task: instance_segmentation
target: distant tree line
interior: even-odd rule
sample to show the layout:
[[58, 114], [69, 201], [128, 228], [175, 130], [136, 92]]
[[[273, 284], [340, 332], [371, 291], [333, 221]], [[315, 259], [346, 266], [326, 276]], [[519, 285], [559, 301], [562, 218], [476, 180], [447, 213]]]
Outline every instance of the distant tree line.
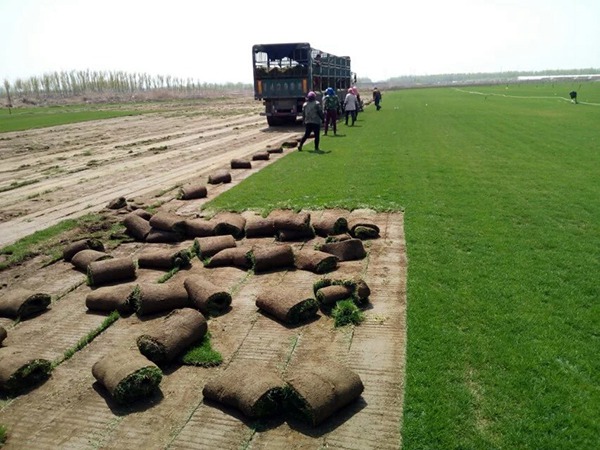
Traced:
[[189, 95], [193, 95], [208, 90], [244, 90], [251, 89], [253, 85], [241, 83], [226, 83], [222, 84], [202, 82], [188, 78], [184, 79], [176, 77], [160, 75], [151, 75], [144, 73], [129, 73], [122, 71], [93, 71], [89, 70], [77, 71], [47, 73], [41, 76], [34, 76], [24, 79], [16, 79], [12, 84], [5, 79], [2, 87], [0, 85], [0, 95], [6, 97], [11, 94], [13, 98], [20, 97], [29, 97], [40, 99], [49, 96], [57, 96], [68, 97], [95, 94], [106, 94], [113, 95], [142, 93], [155, 90], [165, 90]]
[[488, 82], [492, 83], [517, 81], [518, 77], [523, 76], [540, 76], [563, 75], [575, 75], [600, 74], [600, 69], [588, 68], [586, 69], [552, 70], [534, 71], [516, 71], [485, 73], [460, 73], [429, 75], [409, 75], [390, 78], [385, 83], [390, 86], [432, 85], [445, 85], [455, 83], [463, 84]]

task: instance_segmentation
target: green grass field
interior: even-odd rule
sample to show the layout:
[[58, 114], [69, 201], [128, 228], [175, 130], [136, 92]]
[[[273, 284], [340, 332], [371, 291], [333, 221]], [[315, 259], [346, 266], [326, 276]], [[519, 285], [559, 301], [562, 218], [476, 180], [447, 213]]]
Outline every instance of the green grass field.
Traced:
[[[492, 449], [496, 448], [543, 449], [598, 449], [600, 429], [600, 291], [597, 272], [600, 265], [600, 83], [582, 84], [540, 84], [463, 88], [418, 89], [384, 93], [381, 112], [369, 106], [352, 129], [340, 125], [342, 136], [322, 138], [321, 153], [311, 152], [312, 143], [259, 172], [211, 202], [209, 208], [239, 210], [250, 208], [265, 211], [275, 207], [372, 207], [382, 211], [404, 209], [408, 257], [408, 350], [403, 445], [410, 449]], [[564, 100], [572, 89], [579, 91], [579, 106]]]
[[123, 110], [113, 105], [105, 105], [105, 109], [100, 109], [98, 106], [78, 105], [72, 106], [35, 107], [27, 108], [14, 108], [10, 111], [6, 108], [0, 108], [0, 133], [12, 131], [20, 131], [35, 128], [41, 128], [85, 121], [111, 118], [144, 113], [143, 111]]

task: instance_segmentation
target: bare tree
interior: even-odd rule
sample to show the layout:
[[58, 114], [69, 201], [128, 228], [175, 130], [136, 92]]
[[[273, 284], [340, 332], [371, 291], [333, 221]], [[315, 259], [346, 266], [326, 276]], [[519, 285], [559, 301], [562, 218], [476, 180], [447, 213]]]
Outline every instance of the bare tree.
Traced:
[[6, 92], [7, 98], [7, 102], [8, 100], [7, 106], [9, 110], [9, 114], [12, 114], [11, 107], [12, 109], [12, 101], [10, 95], [10, 84], [8, 80], [6, 78], [4, 81], [4, 87]]

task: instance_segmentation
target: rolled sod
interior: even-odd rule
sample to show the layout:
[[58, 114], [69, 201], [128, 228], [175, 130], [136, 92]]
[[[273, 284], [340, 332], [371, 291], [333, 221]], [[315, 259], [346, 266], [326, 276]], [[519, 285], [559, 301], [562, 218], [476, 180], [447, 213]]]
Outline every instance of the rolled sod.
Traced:
[[193, 256], [190, 249], [170, 248], [162, 248], [158, 249], [148, 249], [141, 252], [138, 258], [138, 264], [140, 268], [147, 268], [163, 270], [170, 270], [174, 268], [178, 268], [189, 267], [192, 256]]
[[278, 154], [283, 153], [283, 148], [282, 146], [278, 146], [280, 147], [268, 148], [265, 150], [270, 154]]
[[211, 219], [215, 223], [214, 232], [217, 235], [232, 235], [234, 238], [239, 239], [243, 238], [245, 228], [246, 220], [240, 213], [225, 212], [221, 212]]
[[137, 345], [141, 353], [149, 359], [158, 365], [166, 364], [171, 362], [192, 345], [202, 340], [207, 331], [207, 322], [203, 315], [197, 310], [189, 308], [175, 309], [158, 323], [153, 330], [137, 338]]
[[287, 140], [282, 143], [282, 147], [285, 148], [294, 148], [298, 146], [298, 141], [296, 140]]
[[247, 246], [242, 247], [227, 248], [220, 251], [210, 258], [210, 260], [204, 265], [211, 268], [218, 267], [223, 267], [227, 266], [231, 267], [235, 267], [246, 270], [252, 267], [252, 261], [250, 253], [253, 247]]
[[162, 379], [162, 373], [161, 369], [137, 351], [128, 351], [118, 350], [106, 355], [95, 363], [92, 368], [92, 373], [95, 379], [106, 388], [111, 395], [118, 403], [127, 404], [150, 396], [157, 390]]
[[362, 394], [364, 387], [359, 375], [348, 368], [332, 362], [323, 363], [304, 364], [292, 369], [286, 378], [289, 388], [286, 397], [286, 407], [298, 417], [314, 426], [318, 425], [330, 417], [340, 409], [354, 401]]
[[294, 267], [294, 254], [291, 246], [287, 244], [275, 244], [270, 246], [258, 247], [253, 248], [250, 254], [254, 270], [257, 273], [263, 272], [271, 270], [276, 270]]
[[[350, 297], [359, 307], [369, 302], [369, 298], [371, 291], [364, 279], [357, 277], [348, 279], [334, 279], [324, 278], [315, 282], [313, 286], [313, 291], [317, 299], [321, 304], [325, 306], [329, 305], [333, 306], [333, 303]], [[342, 289], [330, 289], [330, 287], [341, 287], [349, 289], [350, 295], [342, 298], [335, 298], [336, 295], [344, 295]]]
[[230, 172], [226, 170], [222, 169], [216, 171], [209, 175], [208, 180], [208, 184], [213, 184], [230, 183], [232, 179]]
[[175, 309], [189, 307], [191, 304], [187, 291], [182, 283], [147, 283], [139, 284], [137, 289], [134, 294], [134, 300], [136, 308], [136, 315], [141, 316], [165, 312], [169, 312]]
[[90, 249], [103, 252], [105, 251], [104, 245], [101, 241], [94, 239], [81, 239], [70, 244], [63, 249], [63, 259], [68, 262], [70, 262], [73, 256], [82, 250]]
[[230, 162], [231, 169], [251, 169], [252, 165], [250, 161], [243, 159], [232, 159]]
[[269, 160], [270, 156], [269, 152], [265, 151], [261, 152], [258, 152], [253, 155], [252, 158], [253, 161], [264, 160]]
[[339, 235], [348, 231], [348, 223], [346, 218], [336, 213], [330, 211], [326, 211], [317, 219], [313, 219], [312, 224], [316, 234], [320, 236], [325, 237], [332, 235]]
[[280, 287], [264, 290], [259, 293], [256, 299], [256, 306], [270, 315], [287, 324], [294, 325], [308, 321], [316, 316], [318, 309], [318, 305], [309, 289], [300, 289], [297, 287], [280, 286]]
[[273, 221], [271, 218], [263, 218], [259, 216], [255, 216], [246, 220], [245, 231], [246, 237], [250, 238], [261, 237], [268, 237], [275, 236], [275, 229]]
[[7, 337], [7, 333], [6, 329], [2, 326], [0, 326], [0, 346], [6, 338]]
[[322, 251], [307, 249], [303, 249], [295, 253], [295, 264], [296, 268], [319, 274], [327, 273], [336, 269], [338, 265], [338, 260], [337, 256]]
[[225, 370], [206, 384], [203, 389], [203, 395], [205, 399], [212, 400], [237, 409], [250, 418], [261, 418], [270, 416], [278, 412], [281, 406], [284, 382], [275, 371], [266, 369], [263, 363], [247, 362], [230, 366]]
[[3, 294], [0, 300], [0, 316], [4, 317], [24, 319], [41, 312], [47, 309], [51, 302], [51, 296], [46, 293], [31, 290], [23, 288], [19, 288], [10, 290]]
[[367, 239], [373, 239], [379, 237], [380, 231], [379, 227], [370, 220], [366, 218], [352, 218], [348, 220], [348, 226], [349, 232], [352, 237], [357, 238], [362, 240]]
[[81, 271], [86, 272], [90, 263], [97, 261], [105, 260], [114, 258], [112, 256], [104, 252], [90, 249], [85, 249], [80, 251], [71, 258], [71, 262], [75, 268]]
[[198, 199], [207, 197], [207, 187], [203, 184], [189, 184], [181, 187], [178, 194], [178, 199], [185, 200]]
[[230, 235], [225, 235], [221, 236], [214, 236], [195, 238], [193, 247], [195, 252], [199, 255], [200, 259], [204, 259], [212, 256], [224, 249], [236, 247], [236, 242], [234, 237]]
[[321, 288], [317, 291], [315, 295], [318, 302], [323, 306], [327, 308], [333, 308], [333, 307], [337, 301], [352, 298], [354, 290], [351, 286], [337, 285], [332, 285]]
[[366, 252], [362, 240], [353, 238], [337, 242], [333, 242], [322, 244], [319, 248], [320, 251], [330, 253], [338, 257], [340, 261], [346, 261], [362, 259], [366, 256]]
[[123, 223], [127, 231], [131, 236], [137, 240], [141, 241], [145, 241], [152, 228], [149, 222], [149, 220], [144, 217], [142, 217], [141, 213], [136, 212], [141, 210], [137, 210], [125, 216]]
[[130, 280], [136, 278], [136, 265], [131, 257], [124, 257], [120, 258], [108, 259], [89, 263], [87, 271], [88, 277], [88, 281], [91, 286], [99, 286], [104, 284], [113, 283]]
[[141, 208], [139, 208], [132, 211], [131, 214], [137, 215], [148, 221], [149, 221], [153, 214]]
[[182, 216], [175, 214], [167, 212], [158, 212], [152, 216], [149, 222], [152, 228], [165, 231], [169, 231], [178, 233], [185, 234], [185, 224], [186, 218]]
[[52, 363], [48, 360], [40, 358], [36, 358], [29, 355], [23, 350], [15, 349], [10, 347], [0, 349], [0, 388], [5, 391], [11, 393], [17, 393], [36, 386], [49, 378], [52, 370]]
[[217, 286], [210, 281], [200, 276], [193, 276], [185, 279], [183, 283], [189, 297], [191, 305], [196, 308], [206, 316], [212, 316], [219, 315], [227, 311], [231, 304], [232, 300], [231, 294]]
[[102, 287], [98, 288], [87, 295], [86, 300], [86, 308], [91, 311], [110, 312], [117, 310], [120, 314], [127, 314], [133, 312], [136, 306], [135, 301], [135, 290], [136, 286], [131, 284], [122, 284], [118, 285]]
[[309, 213], [305, 212], [297, 213], [291, 210], [275, 210], [270, 213], [268, 217], [273, 220], [274, 226], [277, 231], [281, 230], [300, 231], [307, 231], [310, 227], [310, 221], [311, 217]]
[[174, 231], [169, 231], [152, 228], [146, 237], [146, 242], [151, 243], [173, 243], [182, 241], [184, 237], [184, 234]]
[[214, 231], [215, 224], [213, 221], [204, 219], [189, 219], [185, 221], [186, 225], [186, 236], [191, 238], [212, 236], [215, 234]]
[[307, 229], [302, 231], [294, 230], [287, 230], [283, 229], [277, 230], [276, 235], [276, 239], [283, 242], [292, 241], [300, 241], [309, 240], [315, 237], [315, 234], [311, 226]]

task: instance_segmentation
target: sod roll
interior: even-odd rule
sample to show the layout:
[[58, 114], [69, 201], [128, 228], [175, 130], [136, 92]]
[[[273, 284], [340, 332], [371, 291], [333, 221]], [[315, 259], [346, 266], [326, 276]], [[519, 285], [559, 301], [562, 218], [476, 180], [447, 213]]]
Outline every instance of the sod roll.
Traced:
[[149, 221], [152, 228], [165, 231], [169, 231], [178, 233], [185, 234], [185, 224], [186, 218], [173, 213], [161, 211], [153, 215]]
[[295, 253], [295, 264], [296, 268], [319, 274], [327, 273], [336, 269], [338, 265], [338, 260], [337, 256], [322, 251], [307, 249], [303, 249]]
[[23, 350], [10, 348], [0, 348], [0, 389], [9, 393], [17, 393], [36, 386], [49, 378], [52, 370], [52, 363], [46, 359], [33, 357]]
[[270, 156], [269, 152], [265, 151], [261, 151], [263, 152], [258, 152], [253, 155], [252, 158], [253, 161], [264, 160], [269, 160]]
[[259, 293], [256, 299], [256, 306], [270, 315], [287, 324], [294, 325], [308, 321], [316, 316], [318, 309], [318, 305], [310, 289], [303, 289], [296, 286], [280, 286], [276, 288], [265, 289]]
[[209, 175], [208, 180], [208, 184], [213, 184], [230, 183], [232, 179], [230, 172], [226, 170], [222, 169], [216, 171]]
[[182, 268], [190, 266], [190, 262], [192, 257], [192, 253], [189, 249], [173, 248], [159, 248], [157, 249], [148, 249], [141, 252], [138, 258], [138, 264], [140, 268], [147, 268], [163, 270], [170, 270], [176, 268]]
[[88, 281], [91, 286], [98, 286], [111, 283], [116, 283], [133, 279], [136, 277], [136, 265], [131, 257], [123, 257], [119, 258], [109, 259], [99, 261], [95, 261], [89, 264], [87, 272], [88, 276]]
[[71, 258], [71, 262], [76, 269], [84, 272], [88, 272], [87, 271], [89, 264], [95, 261], [99, 261], [113, 258], [112, 256], [102, 251], [95, 250], [91, 249], [85, 249], [80, 251]]
[[147, 211], [142, 208], [139, 208], [132, 211], [131, 214], [137, 215], [148, 221], [149, 221], [153, 214]]
[[301, 212], [297, 213], [291, 210], [275, 210], [270, 213], [268, 217], [272, 219], [276, 230], [305, 231], [310, 228], [310, 221], [311, 217], [309, 213], [305, 212]]
[[213, 316], [222, 314], [227, 311], [231, 304], [232, 298], [230, 293], [201, 276], [196, 275], [189, 277], [184, 280], [184, 286], [190, 299], [191, 305], [196, 308], [206, 316]]
[[270, 154], [279, 154], [283, 153], [283, 148], [282, 146], [278, 146], [278, 147], [271, 148], [267, 148], [266, 151]]
[[337, 285], [332, 285], [321, 288], [317, 291], [315, 295], [318, 302], [325, 307], [330, 308], [334, 306], [337, 301], [352, 298], [354, 290], [351, 286]]
[[348, 220], [348, 227], [350, 235], [354, 237], [362, 240], [367, 239], [374, 239], [379, 237], [380, 231], [379, 227], [371, 220], [367, 218], [362, 218], [356, 217]]
[[251, 253], [251, 257], [253, 264], [254, 271], [257, 273], [273, 270], [277, 270], [294, 267], [294, 255], [291, 246], [287, 244], [275, 244], [270, 246], [255, 247]]
[[243, 159], [232, 159], [230, 162], [231, 169], [251, 169], [252, 165], [250, 161]]
[[7, 333], [6, 329], [2, 326], [0, 326], [0, 346], [6, 338], [7, 337]]
[[213, 236], [215, 234], [214, 231], [215, 223], [210, 220], [202, 219], [187, 219], [185, 223], [186, 223], [186, 236], [190, 238], [201, 237]]
[[291, 369], [286, 379], [291, 391], [286, 397], [288, 409], [295, 411], [296, 415], [315, 427], [330, 417], [340, 409], [354, 401], [362, 394], [364, 387], [359, 375], [346, 367], [332, 362], [320, 363], [307, 363]]
[[187, 200], [198, 199], [207, 197], [207, 188], [204, 184], [200, 184], [196, 183], [197, 184], [191, 184], [185, 185], [181, 187], [178, 194], [178, 198], [182, 200]]
[[139, 284], [135, 294], [136, 314], [140, 316], [165, 312], [169, 312], [173, 310], [190, 306], [190, 301], [186, 290], [182, 283], [170, 282], [164, 283], [145, 283]]
[[[313, 286], [313, 290], [317, 299], [324, 305], [333, 305], [332, 303], [345, 298], [351, 298], [359, 307], [369, 302], [369, 298], [371, 291], [365, 280], [357, 276], [349, 279], [334, 279], [324, 278], [315, 282]], [[330, 289], [330, 287], [342, 287], [350, 291], [350, 295], [342, 298], [334, 298], [337, 294], [342, 295], [342, 292], [346, 292], [346, 290], [342, 291], [341, 289]]]
[[313, 219], [312, 224], [316, 234], [320, 236], [325, 237], [332, 235], [339, 235], [348, 231], [348, 223], [346, 218], [340, 214], [329, 211], [324, 211], [320, 217], [316, 219]]
[[255, 362], [244, 362], [230, 366], [217, 376], [207, 382], [203, 389], [204, 398], [236, 408], [249, 418], [261, 418], [270, 416], [278, 412], [280, 408], [284, 383], [275, 370], [268, 370], [263, 363]]
[[230, 235], [223, 235], [221, 236], [213, 236], [197, 238], [194, 241], [194, 248], [200, 259], [205, 259], [214, 255], [223, 249], [236, 247], [236, 242], [234, 237]]
[[340, 261], [346, 261], [362, 259], [366, 256], [366, 252], [362, 240], [353, 238], [341, 241], [326, 243], [321, 245], [318, 249], [324, 252], [330, 253], [338, 257]]
[[162, 379], [162, 370], [137, 351], [116, 350], [97, 361], [92, 368], [92, 373], [95, 379], [106, 388], [109, 393], [118, 403], [127, 404], [151, 396], [157, 390]]
[[299, 141], [290, 139], [291, 140], [287, 140], [282, 143], [282, 147], [287, 148], [294, 148], [298, 146], [298, 142]]
[[215, 224], [214, 231], [216, 235], [232, 235], [236, 239], [241, 239], [244, 235], [246, 220], [241, 214], [229, 212], [221, 212], [211, 219]]
[[207, 331], [207, 322], [203, 315], [197, 310], [189, 308], [182, 308], [173, 311], [163, 319], [149, 332], [138, 337], [136, 342], [140, 352], [150, 360], [160, 366], [171, 362], [180, 355], [192, 345], [202, 340]]
[[91, 292], [86, 297], [86, 308], [91, 311], [107, 312], [109, 313], [116, 310], [122, 314], [128, 314], [134, 311], [135, 307], [135, 290], [136, 286], [132, 284], [121, 284], [113, 286], [107, 286], [98, 288]]
[[315, 236], [312, 226], [307, 229], [302, 231], [296, 230], [289, 230], [283, 229], [277, 230], [276, 235], [276, 239], [283, 242], [294, 241], [302, 241], [309, 240], [315, 237]]
[[49, 294], [24, 288], [17, 288], [5, 292], [0, 300], [0, 316], [4, 317], [24, 319], [41, 312], [47, 309], [51, 302], [51, 297]]
[[135, 239], [141, 241], [145, 241], [152, 228], [148, 220], [144, 217], [142, 217], [141, 213], [136, 212], [141, 210], [137, 210], [125, 216], [123, 223], [129, 235], [130, 235]]
[[73, 256], [82, 250], [90, 249], [103, 252], [105, 251], [104, 245], [101, 241], [94, 239], [81, 239], [70, 244], [63, 249], [63, 259], [68, 262], [70, 262]]
[[246, 219], [245, 232], [247, 238], [266, 237], [270, 237], [275, 235], [275, 229], [273, 221], [271, 218], [263, 218], [259, 216], [253, 216], [253, 217]]
[[146, 242], [151, 243], [174, 243], [182, 241], [184, 237], [184, 234], [174, 231], [169, 231], [152, 228], [146, 237]]
[[235, 267], [246, 270], [252, 267], [252, 262], [250, 252], [252, 251], [252, 247], [248, 246], [243, 247], [227, 248], [220, 251], [209, 259], [205, 266], [210, 268], [227, 266], [231, 267]]

